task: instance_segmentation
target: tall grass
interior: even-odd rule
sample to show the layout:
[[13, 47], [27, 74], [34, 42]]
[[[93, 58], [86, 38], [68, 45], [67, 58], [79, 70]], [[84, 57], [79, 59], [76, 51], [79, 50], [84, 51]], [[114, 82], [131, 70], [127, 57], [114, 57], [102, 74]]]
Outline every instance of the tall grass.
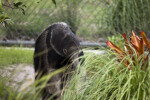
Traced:
[[[128, 70], [120, 61], [120, 63], [116, 62], [117, 58], [109, 51], [105, 49], [105, 53], [104, 55], [100, 55], [93, 53], [85, 53], [84, 57], [85, 59], [84, 63], [80, 66], [79, 64], [76, 72], [72, 77], [72, 78], [67, 86], [63, 90], [63, 94], [62, 96], [63, 100], [149, 100], [150, 98], [150, 72], [149, 74], [150, 69], [148, 67], [147, 71], [142, 71], [139, 66], [141, 66], [141, 64], [137, 62], [136, 63], [136, 68], [131, 59], [130, 67], [131, 65], [133, 68], [132, 70]], [[65, 69], [60, 69], [60, 70], [45, 76], [40, 79], [36, 81], [29, 87], [19, 92], [13, 92], [12, 88], [6, 88], [6, 92], [4, 91], [0, 92], [0, 97], [4, 97], [3, 98], [7, 97], [11, 98], [8, 100], [12, 100], [12, 98], [16, 100], [37, 100], [41, 98], [40, 93], [41, 89], [47, 85], [46, 83], [50, 77], [51, 78], [54, 75], [63, 71]], [[5, 90], [3, 87], [5, 87], [7, 81], [3, 81], [5, 84], [0, 84], [0, 88], [4, 90]], [[5, 79], [7, 78], [0, 78], [0, 80]], [[38, 87], [34, 87], [39, 83]], [[129, 60], [128, 57], [124, 57]]]
[[[118, 58], [114, 58], [111, 54], [106, 54], [101, 56], [95, 55], [87, 55], [85, 62], [85, 63], [86, 64], [81, 67], [85, 67], [85, 69], [80, 71], [80, 74], [76, 74], [73, 78], [68, 87], [68, 88], [64, 94], [64, 100], [71, 100], [69, 99], [76, 100], [148, 100], [150, 97], [149, 98], [150, 91], [149, 86], [150, 88], [150, 79], [149, 68], [146, 72], [141, 70], [140, 67], [142, 65], [137, 62], [136, 68], [133, 64], [132, 59], [131, 62], [132, 67], [134, 67], [133, 70], [129, 70], [121, 63], [117, 63], [116, 60]], [[84, 80], [82, 80], [82, 74], [85, 70], [86, 69], [86, 73], [87, 72]]]

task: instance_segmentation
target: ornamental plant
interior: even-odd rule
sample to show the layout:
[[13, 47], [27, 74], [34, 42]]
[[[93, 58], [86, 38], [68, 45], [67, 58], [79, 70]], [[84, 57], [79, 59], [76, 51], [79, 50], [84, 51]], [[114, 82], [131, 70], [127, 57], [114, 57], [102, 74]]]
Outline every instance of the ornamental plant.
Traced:
[[[129, 37], [131, 38], [129, 40], [124, 32], [122, 35], [124, 40], [124, 48], [121, 48], [112, 43], [111, 41], [107, 41], [107, 46], [111, 48], [114, 53], [116, 57], [113, 58], [117, 59], [117, 63], [118, 63], [111, 72], [112, 73], [113, 73], [110, 78], [106, 79], [111, 81], [111, 87], [116, 87], [112, 89], [109, 89], [107, 92], [111, 91], [107, 97], [110, 98], [114, 98], [117, 100], [118, 98], [122, 98], [119, 100], [149, 100], [150, 90], [150, 75], [148, 65], [149, 67], [149, 62], [150, 46], [150, 42], [143, 31], [141, 32], [139, 32], [139, 36], [135, 34], [135, 33], [132, 29], [131, 33], [133, 34]], [[118, 67], [120, 72], [119, 74], [118, 71], [116, 68], [116, 67]], [[115, 93], [116, 92], [120, 95], [115, 95]], [[117, 70], [116, 72], [114, 72], [115, 69]], [[108, 87], [107, 84], [106, 87]], [[115, 63], [114, 61], [113, 63]]]
[[[107, 41], [107, 46], [109, 46], [112, 50], [113, 48], [113, 50], [118, 58], [117, 62], [122, 62], [127, 68], [128, 66], [129, 71], [130, 70], [134, 69], [132, 68], [133, 66], [136, 67], [137, 62], [141, 65], [140, 68], [142, 70], [146, 70], [148, 68], [149, 62], [149, 57], [148, 57], [150, 53], [150, 42], [147, 38], [144, 32], [139, 32], [140, 37], [136, 35], [134, 31], [132, 29], [132, 34], [130, 38], [130, 40], [129, 42], [125, 33], [122, 34], [125, 43], [124, 50], [120, 48], [114, 44], [110, 41]], [[133, 65], [131, 68], [131, 60]]]

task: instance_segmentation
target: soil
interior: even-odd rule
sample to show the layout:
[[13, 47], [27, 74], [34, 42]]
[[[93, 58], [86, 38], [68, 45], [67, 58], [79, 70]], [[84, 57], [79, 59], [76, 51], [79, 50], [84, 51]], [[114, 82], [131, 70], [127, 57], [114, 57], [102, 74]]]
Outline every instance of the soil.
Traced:
[[0, 74], [2, 77], [6, 77], [8, 79], [7, 81], [7, 85], [11, 86], [12, 87], [16, 87], [14, 88], [20, 90], [18, 91], [22, 91], [22, 90], [27, 88], [27, 87], [33, 83], [34, 83], [34, 69], [32, 65], [28, 65], [20, 64], [18, 65], [12, 65], [8, 67], [3, 68], [5, 69], [0, 69]]

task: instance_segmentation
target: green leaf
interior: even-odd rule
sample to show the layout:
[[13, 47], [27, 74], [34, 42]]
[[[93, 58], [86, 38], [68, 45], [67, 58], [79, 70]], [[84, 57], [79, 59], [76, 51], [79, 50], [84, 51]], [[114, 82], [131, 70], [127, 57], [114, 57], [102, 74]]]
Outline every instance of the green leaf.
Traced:
[[23, 14], [25, 15], [25, 10], [23, 8], [19, 8], [21, 9]]
[[22, 7], [26, 8], [27, 6], [26, 5], [22, 5]]
[[54, 0], [51, 1], [56, 5], [56, 1]]
[[0, 13], [3, 13], [2, 3], [1, 0], [0, 1]]
[[18, 3], [13, 3], [14, 6], [18, 8], [19, 6], [23, 4], [23, 2], [16, 2]]

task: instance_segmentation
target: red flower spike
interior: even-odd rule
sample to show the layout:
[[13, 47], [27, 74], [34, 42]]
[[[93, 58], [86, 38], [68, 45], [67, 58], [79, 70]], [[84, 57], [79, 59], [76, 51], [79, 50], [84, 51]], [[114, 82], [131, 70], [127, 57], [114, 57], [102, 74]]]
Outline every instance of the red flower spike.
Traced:
[[115, 45], [110, 41], [108, 41], [106, 42], [107, 46], [108, 46], [113, 49], [118, 53], [122, 55], [126, 55], [126, 53], [121, 49]]
[[[107, 46], [108, 46], [114, 50], [117, 54], [116, 54], [119, 58], [120, 59], [124, 61], [123, 62], [126, 67], [128, 67], [129, 63], [127, 60], [123, 60], [123, 59], [125, 55], [126, 57], [126, 55], [125, 51], [124, 51], [115, 45], [110, 41], [108, 41], [106, 42]], [[129, 67], [129, 70], [131, 70], [131, 67]], [[119, 60], [118, 59], [118, 61], [119, 61]]]
[[139, 49], [139, 53], [138, 51], [139, 55], [143, 55], [144, 53], [144, 43], [142, 37], [141, 39]]
[[132, 36], [130, 37], [131, 41], [131, 44], [135, 45], [138, 49], [139, 47], [139, 43], [140, 45], [139, 41], [139, 37], [135, 35], [134, 31], [132, 29]]
[[[146, 72], [146, 70], [148, 67], [149, 63], [148, 59], [150, 58], [148, 57], [150, 53], [150, 43], [146, 36], [144, 32], [140, 32], [139, 35], [140, 33], [141, 38], [140, 38], [135, 34], [133, 30], [132, 31], [132, 36], [130, 38], [130, 42], [128, 41], [125, 33], [122, 34], [123, 38], [124, 36], [125, 45], [127, 49], [127, 52], [123, 50], [115, 45], [110, 41], [107, 41], [107, 46], [108, 46], [113, 49], [116, 53], [116, 55], [119, 59], [116, 61], [120, 62], [121, 60], [123, 64], [130, 70], [132, 69], [130, 65], [129, 66], [130, 62], [129, 63], [128, 59], [124, 59], [124, 56], [125, 58], [128, 54], [129, 56], [132, 60], [134, 66], [136, 67], [135, 55], [134, 57], [135, 53], [137, 56], [138, 62], [141, 63], [142, 63], [141, 68], [142, 69], [144, 69]], [[148, 55], [145, 55], [145, 50], [144, 46], [146, 46], [147, 47], [149, 51]], [[131, 47], [130, 43], [131, 43], [133, 47]], [[134, 51], [135, 48], [136, 52], [136, 54]], [[143, 68], [144, 66], [146, 68]], [[143, 61], [142, 59], [143, 57]]]
[[149, 51], [150, 49], [150, 43], [145, 34], [142, 30], [139, 34], [140, 34], [140, 35], [143, 39], [145, 44]]
[[132, 54], [133, 52], [133, 50], [131, 49], [129, 41], [128, 41], [125, 33], [123, 33], [122, 36], [124, 37], [125, 45], [127, 49], [129, 54]]

